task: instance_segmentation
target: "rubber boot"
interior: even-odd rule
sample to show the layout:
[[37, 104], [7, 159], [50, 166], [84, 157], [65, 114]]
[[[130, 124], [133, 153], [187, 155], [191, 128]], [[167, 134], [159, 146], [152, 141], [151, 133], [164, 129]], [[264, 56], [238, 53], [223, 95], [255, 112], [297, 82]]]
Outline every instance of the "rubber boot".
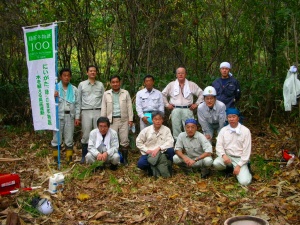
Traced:
[[124, 166], [128, 166], [129, 162], [128, 164], [128, 151], [127, 147], [122, 147], [121, 153], [123, 157], [123, 159], [124, 163], [123, 161]]
[[85, 163], [85, 156], [87, 155], [88, 149], [88, 144], [82, 144], [82, 157], [80, 163], [83, 164]]
[[118, 169], [118, 165], [111, 164], [110, 166], [110, 170], [115, 171]]
[[201, 168], [201, 178], [204, 179], [208, 178], [210, 174], [210, 169], [206, 167], [202, 167], [204, 168]]
[[153, 176], [153, 172], [150, 165], [149, 166], [146, 170], [148, 176]]
[[179, 168], [182, 170], [185, 175], [189, 175], [194, 172], [193, 171], [192, 167], [187, 166], [186, 163], [182, 162], [183, 163], [178, 164]]
[[66, 159], [68, 164], [72, 162], [73, 160], [73, 148], [71, 147], [67, 147], [66, 152]]
[[234, 175], [233, 174], [234, 169], [232, 165], [227, 165], [225, 171], [224, 169], [225, 175], [226, 177], [230, 177]]
[[254, 174], [251, 168], [251, 164], [249, 160], [247, 164], [250, 174], [253, 176]]
[[58, 162], [58, 149], [53, 149], [52, 154], [53, 152], [53, 158], [55, 162]]
[[[58, 161], [58, 146], [53, 146], [50, 141], [50, 145], [52, 149], [53, 159], [56, 164]], [[60, 144], [60, 152], [62, 150], [62, 146]]]
[[173, 174], [173, 168], [172, 170], [173, 164], [174, 163], [170, 160], [168, 160], [168, 168], [171, 178]]

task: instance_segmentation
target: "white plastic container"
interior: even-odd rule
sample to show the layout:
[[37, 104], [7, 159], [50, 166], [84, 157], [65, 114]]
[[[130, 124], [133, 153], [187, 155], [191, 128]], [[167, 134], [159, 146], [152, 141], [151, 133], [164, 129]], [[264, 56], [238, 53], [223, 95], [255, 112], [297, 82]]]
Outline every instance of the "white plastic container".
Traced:
[[54, 194], [58, 192], [58, 191], [62, 191], [64, 187], [64, 175], [61, 173], [57, 173], [52, 176], [50, 176], [49, 181], [49, 189], [48, 191], [52, 194]]
[[130, 125], [128, 125], [128, 130], [132, 132], [133, 134], [137, 131], [136, 130], [134, 122], [130, 128]]

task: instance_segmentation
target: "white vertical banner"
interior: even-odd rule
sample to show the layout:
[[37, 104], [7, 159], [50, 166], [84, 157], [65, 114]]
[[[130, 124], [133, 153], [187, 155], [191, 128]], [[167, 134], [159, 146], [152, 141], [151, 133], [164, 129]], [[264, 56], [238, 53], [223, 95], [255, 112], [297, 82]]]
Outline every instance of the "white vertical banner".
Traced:
[[56, 114], [54, 93], [55, 89], [56, 66], [55, 61], [55, 37], [56, 39], [55, 30], [56, 23], [46, 27], [37, 27], [28, 29], [23, 27], [28, 73], [28, 78], [32, 112], [34, 126], [34, 130], [56, 130]]

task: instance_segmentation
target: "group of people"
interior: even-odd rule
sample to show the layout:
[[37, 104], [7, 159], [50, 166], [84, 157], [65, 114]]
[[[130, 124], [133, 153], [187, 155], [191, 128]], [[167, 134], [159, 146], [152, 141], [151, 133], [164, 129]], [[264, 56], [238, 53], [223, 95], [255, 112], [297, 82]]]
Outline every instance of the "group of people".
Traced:
[[[187, 80], [187, 71], [183, 66], [176, 69], [176, 80], [169, 83], [161, 92], [154, 88], [154, 77], [148, 74], [144, 78], [144, 88], [136, 93], [136, 112], [140, 119], [140, 131], [136, 140], [136, 147], [142, 152], [137, 164], [138, 168], [146, 171], [149, 175], [167, 177], [172, 176], [172, 164], [176, 164], [186, 172], [199, 170], [203, 178], [207, 177], [211, 166], [218, 170], [231, 170], [241, 185], [249, 185], [252, 178], [248, 165], [251, 152], [251, 132], [239, 122], [240, 115], [238, 110], [234, 108], [241, 95], [239, 83], [230, 72], [231, 66], [227, 61], [220, 64], [221, 77], [215, 80], [211, 86], [206, 87], [204, 91], [194, 82]], [[128, 140], [129, 128], [133, 126], [133, 112], [132, 101], [128, 91], [121, 88], [121, 78], [115, 75], [110, 78], [110, 90], [105, 91], [102, 83], [96, 80], [97, 68], [90, 65], [87, 69], [88, 79], [79, 84], [78, 89], [70, 84], [71, 72], [68, 68], [60, 71], [60, 81], [56, 95], [59, 99], [60, 134], [64, 136], [64, 143], [69, 154], [73, 149], [73, 138], [74, 126], [81, 124], [82, 128], [82, 156], [81, 163], [92, 163], [98, 160], [110, 165], [111, 169], [116, 170], [122, 157], [123, 165], [128, 165], [129, 139]], [[167, 126], [163, 125], [165, 108], [171, 110], [172, 132]], [[213, 161], [212, 154], [212, 141], [215, 133], [217, 134], [216, 149], [217, 158]], [[51, 143], [53, 147], [57, 146], [56, 132]], [[203, 134], [198, 131], [198, 122], [201, 126]], [[194, 117], [194, 110], [197, 111], [198, 121]]]

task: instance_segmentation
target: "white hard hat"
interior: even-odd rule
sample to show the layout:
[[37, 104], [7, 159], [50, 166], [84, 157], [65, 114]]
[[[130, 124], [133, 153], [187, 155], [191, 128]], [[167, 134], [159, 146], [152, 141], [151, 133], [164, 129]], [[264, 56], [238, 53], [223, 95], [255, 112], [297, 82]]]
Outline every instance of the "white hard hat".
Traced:
[[44, 198], [42, 199], [41, 199], [38, 203], [36, 207], [40, 213], [41, 212], [43, 214], [47, 215], [52, 213], [53, 212], [53, 208], [50, 201], [48, 199]]
[[215, 88], [211, 86], [207, 86], [204, 90], [203, 92], [203, 96], [216, 96], [217, 95], [216, 92]]

